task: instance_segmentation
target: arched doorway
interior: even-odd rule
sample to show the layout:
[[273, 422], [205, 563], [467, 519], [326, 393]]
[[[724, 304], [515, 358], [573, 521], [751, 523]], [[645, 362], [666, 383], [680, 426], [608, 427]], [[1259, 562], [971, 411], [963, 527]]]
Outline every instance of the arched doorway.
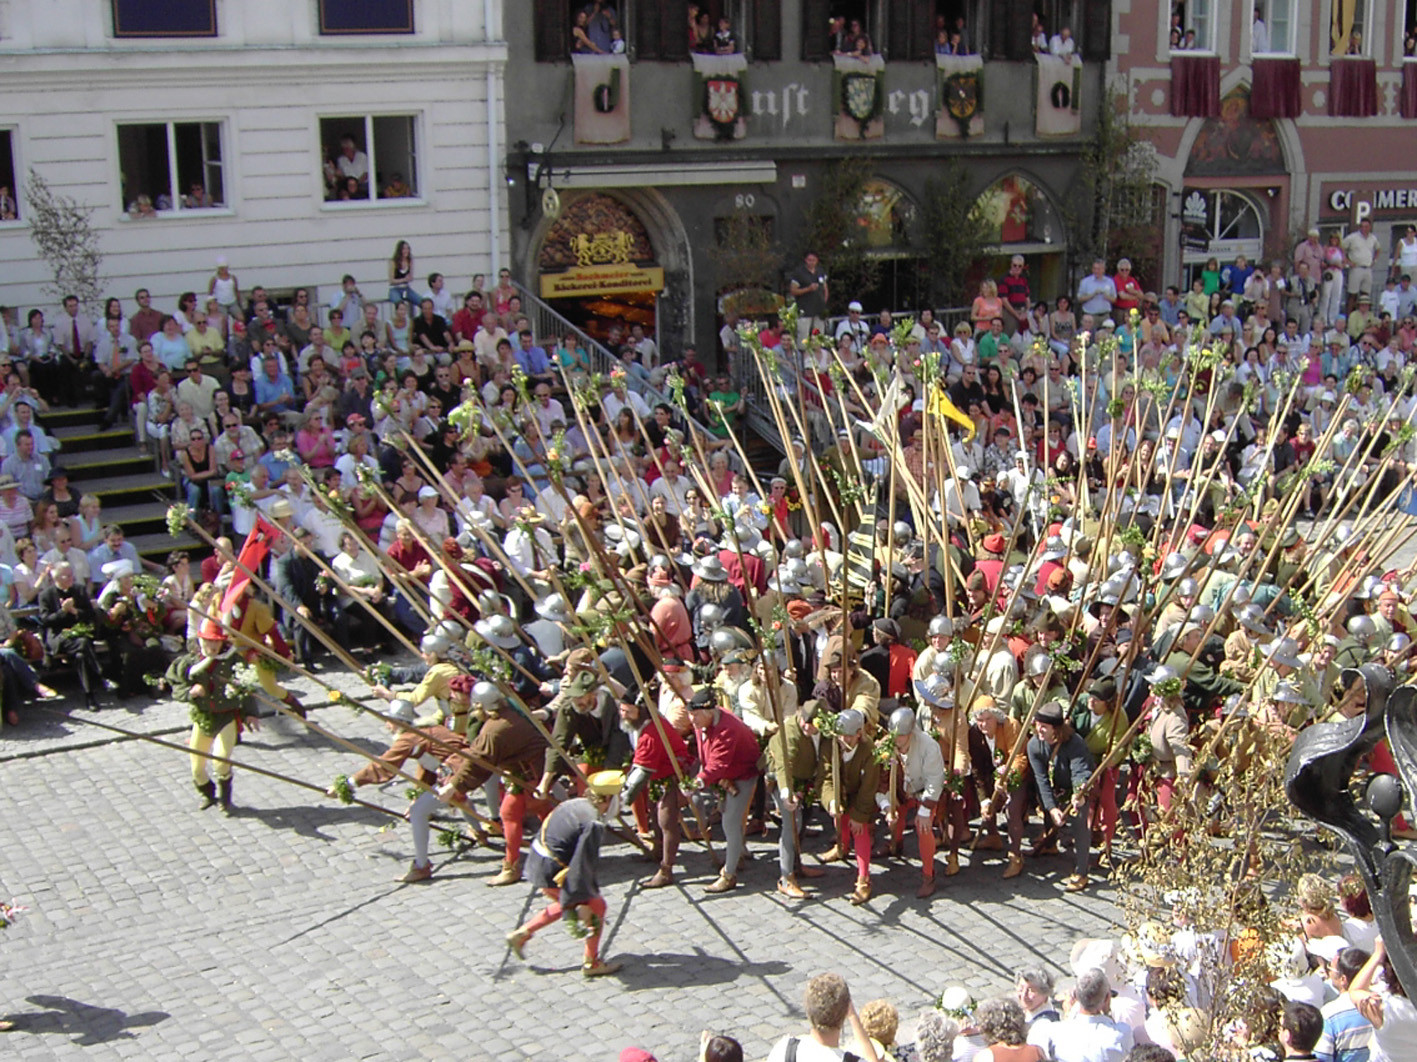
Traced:
[[977, 199], [976, 208], [985, 223], [986, 254], [978, 275], [994, 277], [1005, 275], [1012, 256], [1023, 255], [1034, 298], [1046, 297], [1051, 293], [1067, 290], [1065, 230], [1057, 210], [1039, 184], [1022, 173], [1010, 173], [991, 184]]
[[913, 245], [912, 238], [917, 214], [915, 202], [900, 186], [882, 178], [872, 178], [863, 185], [856, 207], [856, 231], [852, 238], [874, 264], [874, 286], [866, 286], [858, 296], [865, 306], [900, 310], [915, 310], [929, 305], [928, 271], [921, 250]]
[[1220, 189], [1208, 190], [1193, 188], [1186, 192], [1182, 202], [1183, 239], [1182, 244], [1183, 275], [1188, 286], [1212, 257], [1223, 267], [1242, 254], [1252, 263], [1262, 258], [1266, 231], [1265, 210], [1253, 195], [1242, 190]]
[[571, 200], [546, 232], [537, 256], [538, 292], [556, 311], [597, 340], [612, 347], [638, 323], [652, 340], [658, 334], [657, 303], [664, 286], [664, 274], [648, 231], [638, 216], [621, 201], [603, 193], [589, 193]]

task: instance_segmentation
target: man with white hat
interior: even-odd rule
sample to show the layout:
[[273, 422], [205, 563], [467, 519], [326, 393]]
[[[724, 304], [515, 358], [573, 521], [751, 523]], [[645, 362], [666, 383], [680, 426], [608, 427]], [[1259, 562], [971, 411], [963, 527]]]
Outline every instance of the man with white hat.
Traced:
[[250, 708], [250, 696], [236, 681], [235, 670], [241, 662], [240, 657], [230, 646], [225, 631], [215, 620], [208, 618], [200, 628], [197, 653], [185, 653], [172, 663], [165, 676], [175, 699], [187, 702], [193, 726], [188, 741], [193, 782], [203, 801], [199, 808], [204, 810], [218, 803], [217, 785], [220, 789], [219, 801], [225, 814], [232, 811], [232, 764], [219, 761], [212, 772], [207, 752], [229, 760], [235, 747], [239, 728], [259, 729], [258, 719], [246, 715]]
[[582, 972], [585, 977], [607, 976], [620, 970], [622, 963], [603, 961], [599, 955], [599, 944], [607, 909], [598, 884], [598, 865], [606, 818], [611, 818], [625, 777], [622, 771], [601, 771], [591, 776], [586, 798], [562, 801], [546, 820], [532, 845], [527, 865], [528, 877], [551, 902], [544, 910], [506, 936], [507, 945], [522, 959], [525, 947], [535, 933], [567, 915], [580, 924], [585, 940]]

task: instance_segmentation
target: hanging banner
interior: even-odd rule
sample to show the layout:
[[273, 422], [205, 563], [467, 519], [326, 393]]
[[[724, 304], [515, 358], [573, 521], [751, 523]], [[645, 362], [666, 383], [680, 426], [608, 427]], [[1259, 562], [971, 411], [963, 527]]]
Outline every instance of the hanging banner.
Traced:
[[833, 95], [836, 105], [834, 133], [837, 140], [864, 140], [881, 138], [884, 133], [884, 92], [883, 87], [884, 59], [879, 54], [864, 58], [834, 55]]
[[748, 62], [742, 52], [728, 55], [692, 54], [696, 108], [693, 132], [695, 138], [709, 140], [735, 140], [745, 137], [747, 126], [745, 76]]
[[572, 58], [574, 73], [574, 137], [578, 144], [610, 144], [626, 142], [631, 136], [629, 96], [630, 63], [626, 54], [574, 54]]
[[1036, 131], [1038, 136], [1062, 136], [1079, 134], [1081, 129], [1081, 100], [1083, 64], [1081, 58], [1075, 55], [1066, 59], [1041, 53], [1036, 55], [1038, 75], [1037, 80]]
[[966, 138], [980, 136], [984, 130], [983, 105], [983, 61], [980, 55], [936, 55], [938, 108], [936, 116], [936, 138]]

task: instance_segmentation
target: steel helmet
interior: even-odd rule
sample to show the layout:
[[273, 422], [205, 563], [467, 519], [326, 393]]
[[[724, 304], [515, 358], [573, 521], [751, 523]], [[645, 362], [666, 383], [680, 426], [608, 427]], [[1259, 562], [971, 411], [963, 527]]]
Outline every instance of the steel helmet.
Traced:
[[1347, 631], [1353, 638], [1366, 645], [1377, 633], [1376, 625], [1370, 616], [1364, 615], [1358, 615], [1351, 618], [1347, 624]]
[[650, 556], [647, 567], [651, 569], [662, 569], [672, 571], [672, 563], [667, 555], [661, 553]]
[[935, 674], [943, 676], [948, 676], [952, 673], [954, 666], [954, 662], [951, 657], [943, 653], [937, 653], [933, 658], [931, 662], [931, 669]]
[[889, 719], [889, 729], [892, 734], [898, 736], [905, 736], [913, 733], [916, 727], [916, 717], [912, 709], [905, 707], [899, 707], [891, 715]]
[[1252, 594], [1248, 586], [1244, 584], [1236, 584], [1233, 589], [1229, 598], [1231, 605], [1237, 607], [1251, 603], [1252, 599]]
[[1200, 604], [1193, 607], [1190, 611], [1190, 621], [1203, 627], [1208, 626], [1215, 619], [1215, 612], [1209, 605]]
[[1335, 540], [1340, 547], [1350, 545], [1354, 535], [1354, 529], [1350, 523], [1345, 522], [1338, 525], [1334, 533]]
[[439, 655], [444, 655], [451, 647], [452, 643], [446, 637], [436, 632], [424, 635], [420, 642], [420, 649], [423, 653]]
[[1406, 633], [1398, 632], [1392, 635], [1386, 646], [1387, 651], [1397, 653], [1403, 653], [1411, 646], [1411, 639]]
[[792, 559], [801, 560], [805, 555], [805, 549], [803, 543], [798, 539], [791, 539], [784, 544], [783, 551], [785, 556]]
[[486, 711], [496, 710], [503, 702], [502, 694], [496, 685], [487, 681], [479, 681], [473, 685], [469, 695], [471, 704]]
[[1294, 668], [1302, 667], [1304, 663], [1299, 659], [1300, 645], [1294, 638], [1282, 637], [1262, 647], [1271, 662]]
[[725, 620], [727, 615], [726, 610], [721, 606], [710, 602], [701, 606], [698, 612], [698, 618], [702, 628], [710, 631], [721, 625]]
[[861, 733], [865, 724], [865, 715], [857, 709], [847, 709], [838, 714], [837, 723], [839, 732], [844, 735], [852, 735]]
[[1187, 577], [1182, 579], [1177, 583], [1176, 592], [1178, 596], [1187, 597], [1194, 597], [1199, 593], [1200, 587], [1198, 580], [1193, 577]]
[[1025, 669], [1028, 677], [1040, 677], [1046, 674], [1053, 665], [1052, 656], [1046, 652], [1037, 652], [1029, 657]]
[[1175, 579], [1184, 573], [1189, 566], [1189, 562], [1184, 554], [1177, 552], [1168, 555], [1161, 566], [1160, 577], [1168, 581]]
[[909, 524], [902, 521], [896, 521], [893, 526], [893, 536], [897, 545], [909, 543], [913, 539], [914, 535], [913, 530]]
[[753, 644], [752, 640], [743, 632], [735, 628], [729, 627], [721, 627], [711, 633], [709, 643], [710, 650], [716, 655], [721, 656], [736, 648], [751, 648]]
[[789, 557], [782, 566], [797, 582], [807, 582], [809, 577], [809, 568], [805, 561], [799, 557]]
[[414, 722], [416, 715], [415, 707], [409, 700], [397, 698], [392, 701], [386, 714], [389, 718], [410, 724]]
[[474, 628], [477, 634], [486, 641], [502, 649], [514, 649], [521, 645], [516, 626], [508, 616], [498, 615], [477, 622]]
[[536, 604], [535, 609], [537, 614], [545, 619], [557, 622], [568, 623], [572, 621], [574, 616], [564, 596], [559, 593], [552, 593]]
[[953, 621], [948, 615], [940, 615], [933, 618], [930, 622], [928, 628], [928, 637], [943, 636], [952, 636], [953, 632]]
[[1236, 616], [1241, 626], [1254, 633], [1267, 634], [1271, 633], [1264, 621], [1264, 611], [1257, 605], [1251, 603], [1243, 606], [1237, 610]]

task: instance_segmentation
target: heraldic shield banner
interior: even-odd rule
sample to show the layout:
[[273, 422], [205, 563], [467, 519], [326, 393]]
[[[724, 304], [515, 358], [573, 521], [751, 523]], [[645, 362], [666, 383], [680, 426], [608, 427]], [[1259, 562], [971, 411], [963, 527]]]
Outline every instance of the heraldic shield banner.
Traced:
[[743, 138], [747, 131], [747, 98], [745, 84], [747, 61], [742, 53], [727, 55], [692, 55], [696, 106], [693, 134], [697, 139], [716, 140], [734, 140]]
[[937, 78], [936, 138], [965, 138], [981, 136], [984, 131], [983, 98], [983, 61], [980, 55], [955, 56], [936, 55]]
[[835, 68], [833, 82], [836, 111], [834, 134], [837, 139], [848, 140], [880, 139], [884, 134], [884, 61], [882, 56], [874, 55], [869, 57], [833, 56]]
[[1080, 134], [1083, 61], [1076, 55], [1067, 59], [1039, 53], [1036, 57], [1037, 69], [1036, 131], [1038, 136], [1065, 136]]

